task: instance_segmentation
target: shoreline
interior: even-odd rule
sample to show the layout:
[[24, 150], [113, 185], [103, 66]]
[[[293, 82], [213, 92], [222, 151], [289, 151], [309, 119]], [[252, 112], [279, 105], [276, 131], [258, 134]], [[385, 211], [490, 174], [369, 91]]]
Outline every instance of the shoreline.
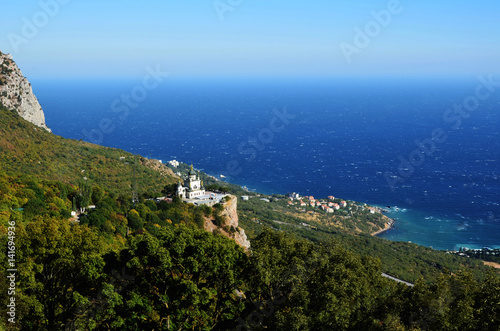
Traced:
[[[384, 228], [367, 234], [371, 236], [377, 237], [394, 228], [397, 219], [403, 223], [408, 223], [412, 224], [416, 221], [410, 218], [416, 216], [412, 214], [408, 220], [408, 216], [403, 216], [407, 211], [407, 207], [399, 207], [395, 205], [391, 207], [384, 204], [373, 204], [366, 202], [365, 205], [367, 205], [369, 209], [381, 214], [385, 217], [386, 221]], [[454, 247], [439, 247], [427, 242], [424, 243], [416, 242], [411, 238], [398, 239], [404, 231], [402, 230], [394, 232], [395, 236], [391, 236], [387, 240], [398, 242], [398, 241], [417, 244], [418, 245], [440, 251], [445, 251], [456, 250], [458, 244], [454, 244]], [[408, 209], [408, 211], [416, 213], [423, 218], [426, 215], [433, 215], [429, 217], [425, 217], [425, 220], [444, 219], [456, 220], [458, 218], [448, 218], [451, 216], [444, 216], [438, 212], [434, 211], [424, 210]], [[497, 248], [497, 245], [485, 244], [480, 245], [476, 244], [472, 245], [465, 245], [459, 244], [465, 247], [478, 248], [485, 246]], [[263, 193], [266, 189], [252, 188], [248, 188], [248, 191], [256, 193], [258, 192], [269, 196], [272, 193]], [[230, 183], [241, 187], [242, 184], [238, 184], [233, 182], [226, 177], [222, 182]], [[396, 218], [392, 218], [386, 215], [386, 213], [392, 214], [397, 213]], [[358, 200], [350, 200], [359, 203], [362, 203]], [[281, 195], [285, 193], [277, 193]]]
[[387, 231], [391, 229], [395, 222], [394, 220], [384, 215], [388, 220], [388, 222], [386, 223], [384, 228], [380, 230], [376, 231], [372, 233], [371, 232], [371, 236], [378, 236], [378, 235]]

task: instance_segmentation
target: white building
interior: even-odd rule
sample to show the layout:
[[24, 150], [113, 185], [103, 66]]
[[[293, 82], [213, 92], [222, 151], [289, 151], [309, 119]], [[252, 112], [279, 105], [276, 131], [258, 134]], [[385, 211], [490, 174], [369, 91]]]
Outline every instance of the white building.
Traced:
[[168, 161], [168, 164], [172, 166], [173, 167], [177, 168], [179, 166], [179, 162], [176, 160], [170, 160], [172, 161]]
[[177, 195], [183, 199], [195, 199], [205, 195], [205, 190], [202, 182], [199, 177], [193, 169], [193, 167], [191, 164], [191, 168], [187, 176], [184, 181], [184, 187], [179, 181], [177, 189]]

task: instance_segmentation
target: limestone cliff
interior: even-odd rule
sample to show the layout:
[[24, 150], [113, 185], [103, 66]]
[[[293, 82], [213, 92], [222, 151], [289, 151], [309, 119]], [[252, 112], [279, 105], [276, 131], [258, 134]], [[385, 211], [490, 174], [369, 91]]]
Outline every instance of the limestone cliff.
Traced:
[[0, 52], [0, 102], [7, 108], [16, 110], [21, 117], [30, 122], [50, 132], [50, 129], [46, 126], [44, 113], [36, 97], [33, 93], [31, 85], [13, 60], [11, 55]]
[[218, 228], [210, 221], [205, 221], [205, 229], [208, 231], [213, 232], [216, 230], [225, 236], [236, 241], [236, 243], [242, 247], [247, 251], [250, 249], [250, 242], [247, 237], [244, 229], [240, 228], [238, 223], [237, 204], [237, 197], [230, 195], [230, 199], [223, 204], [224, 208], [221, 215], [225, 220], [224, 227]]

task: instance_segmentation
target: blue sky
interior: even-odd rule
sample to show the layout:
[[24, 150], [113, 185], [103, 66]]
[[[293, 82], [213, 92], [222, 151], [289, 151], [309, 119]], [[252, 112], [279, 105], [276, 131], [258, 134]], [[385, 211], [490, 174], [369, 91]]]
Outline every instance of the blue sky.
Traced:
[[[108, 0], [27, 0], [3, 2], [0, 17], [0, 51], [12, 54], [26, 76], [35, 78], [130, 77], [143, 76], [147, 66], [154, 67], [158, 66], [178, 77], [209, 76], [265, 76], [290, 77], [313, 76], [423, 76], [472, 75], [498, 73], [500, 61], [500, 1], [485, 1], [475, 2], [456, 0], [429, 1], [391, 0], [356, 1], [352, 0], [283, 1], [271, 0], [149, 0], [144, 1]], [[377, 23], [370, 12], [388, 10], [392, 3], [395, 13], [391, 13], [388, 24]], [[355, 43], [356, 31], [370, 29], [369, 44]], [[58, 8], [51, 12], [40, 4], [57, 4]], [[35, 25], [35, 32], [26, 27], [31, 24]], [[214, 3], [220, 4], [218, 13]], [[352, 53], [346, 57], [346, 48]]]

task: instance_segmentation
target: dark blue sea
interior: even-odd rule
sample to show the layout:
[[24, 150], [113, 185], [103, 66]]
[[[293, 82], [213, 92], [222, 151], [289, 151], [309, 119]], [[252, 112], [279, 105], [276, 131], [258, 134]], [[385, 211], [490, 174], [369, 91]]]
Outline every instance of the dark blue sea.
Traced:
[[159, 86], [143, 85], [143, 80], [32, 80], [34, 90], [45, 112], [47, 124], [55, 134], [68, 138], [80, 139], [118, 148], [164, 161], [177, 159], [215, 176], [224, 175], [228, 181], [265, 193], [285, 193], [293, 191], [317, 197], [334, 196], [390, 208], [389, 216], [397, 220], [395, 228], [381, 235], [386, 239], [408, 241], [439, 249], [456, 249], [461, 246], [472, 247], [500, 247], [500, 83], [482, 83], [478, 77], [443, 79], [319, 79], [183, 80], [172, 76], [164, 79]]

